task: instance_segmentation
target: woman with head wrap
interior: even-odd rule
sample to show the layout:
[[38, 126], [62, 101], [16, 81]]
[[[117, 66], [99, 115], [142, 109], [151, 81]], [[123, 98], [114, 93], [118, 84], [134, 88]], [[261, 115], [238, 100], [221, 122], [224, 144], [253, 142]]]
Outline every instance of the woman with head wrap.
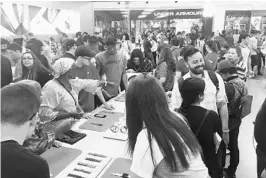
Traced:
[[75, 64], [75, 60], [68, 58], [62, 58], [57, 60], [53, 66], [54, 72], [54, 79], [49, 81], [43, 88], [42, 95], [42, 101], [41, 105], [40, 112], [41, 121], [50, 123], [45, 129], [54, 132], [57, 137], [59, 133], [63, 133], [69, 130], [73, 124], [73, 119], [80, 119], [84, 113], [78, 103], [78, 94], [82, 89], [93, 94], [101, 92], [101, 88], [100, 85], [107, 84], [107, 82], [95, 80], [87, 79], [81, 79], [77, 78], [72, 80], [72, 68]]

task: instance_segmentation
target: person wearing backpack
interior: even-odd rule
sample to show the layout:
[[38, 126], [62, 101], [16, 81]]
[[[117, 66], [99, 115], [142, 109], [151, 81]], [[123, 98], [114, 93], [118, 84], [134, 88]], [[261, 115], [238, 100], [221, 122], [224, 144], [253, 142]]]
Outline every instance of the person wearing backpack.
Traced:
[[262, 177], [262, 172], [264, 171], [265, 173], [266, 169], [266, 136], [265, 138], [266, 132], [266, 128], [265, 130], [266, 124], [266, 97], [256, 117], [254, 131], [254, 136], [257, 143], [256, 154], [257, 152], [257, 177], [260, 178]]
[[200, 78], [204, 80], [206, 85], [204, 92], [205, 96], [203, 100], [200, 104], [200, 106], [206, 109], [215, 111], [217, 114], [218, 112], [222, 122], [222, 127], [223, 135], [222, 133], [223, 140], [227, 146], [229, 142], [228, 116], [227, 99], [225, 91], [225, 86], [223, 80], [219, 74], [209, 71], [204, 70], [205, 65], [203, 57], [200, 51], [194, 47], [191, 47], [185, 51], [183, 56], [186, 65], [189, 69], [189, 72], [185, 75], [177, 80], [175, 82], [172, 93], [171, 101], [172, 109], [176, 110], [176, 109], [180, 108], [182, 102], [182, 98], [178, 87], [182, 85], [182, 80], [192, 77], [196, 77]]
[[180, 90], [183, 101], [179, 110], [179, 111], [187, 120], [193, 133], [194, 133], [198, 140], [202, 148], [203, 154], [203, 160], [205, 164], [208, 169], [209, 174], [211, 178], [223, 178], [223, 173], [222, 160], [222, 154], [220, 158], [217, 149], [216, 151], [216, 146], [214, 138], [214, 134], [222, 135], [222, 128], [221, 121], [218, 115], [215, 111], [205, 109], [199, 105], [204, 99], [205, 81], [199, 78], [194, 77], [185, 79], [182, 85]]
[[225, 82], [226, 87], [226, 91], [229, 101], [228, 105], [229, 121], [229, 143], [228, 148], [230, 151], [230, 164], [228, 168], [224, 170], [229, 178], [236, 178], [235, 173], [237, 169], [237, 167], [239, 163], [239, 154], [238, 141], [239, 129], [241, 124], [241, 120], [240, 111], [239, 109], [242, 103], [244, 97], [248, 95], [248, 91], [247, 87], [245, 83], [242, 79], [240, 79], [237, 73], [237, 70], [235, 66], [233, 66], [231, 62], [227, 60], [225, 60], [220, 63], [219, 63], [217, 71], [219, 72]]

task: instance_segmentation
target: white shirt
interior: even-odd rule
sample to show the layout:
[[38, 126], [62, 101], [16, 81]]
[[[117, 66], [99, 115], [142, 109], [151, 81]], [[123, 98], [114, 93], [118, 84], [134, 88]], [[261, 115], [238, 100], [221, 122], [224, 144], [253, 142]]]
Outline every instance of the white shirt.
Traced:
[[243, 57], [243, 63], [245, 68], [247, 68], [248, 64], [248, 60], [250, 55], [250, 49], [246, 46], [240, 46], [242, 55]]
[[[154, 171], [156, 167], [164, 158], [163, 154], [162, 154], [156, 141], [153, 137], [152, 141], [153, 157], [155, 162], [155, 166], [153, 163], [151, 155], [149, 143], [148, 138], [147, 129], [143, 129], [138, 135], [133, 155], [133, 158], [131, 167], [131, 171], [138, 175], [139, 177], [146, 178], [152, 178], [153, 176]], [[195, 158], [193, 155], [189, 155], [189, 167], [188, 169], [174, 174], [178, 176], [179, 177], [186, 178], [206, 178], [208, 175], [208, 171], [199, 154]]]
[[77, 79], [71, 79], [70, 82], [72, 89], [72, 90], [69, 94], [66, 89], [55, 80], [51, 80], [47, 82], [45, 86], [43, 87], [42, 92], [41, 101], [42, 99], [41, 107], [46, 107], [57, 110], [61, 110], [69, 112], [76, 112], [77, 106], [74, 104], [78, 102], [78, 95], [80, 91], [80, 90], [84, 89], [84, 90], [93, 94], [97, 92], [100, 88], [98, 86], [98, 80], [85, 79], [81, 79], [75, 78]]
[[152, 40], [151, 42], [152, 46], [151, 50], [152, 52], [156, 52], [157, 50], [157, 46], [158, 46], [156, 41]]
[[250, 38], [249, 41], [249, 47], [251, 51], [251, 55], [257, 55], [257, 52], [253, 49], [257, 49], [257, 40], [254, 36]]
[[[228, 102], [227, 100], [227, 96], [226, 96], [224, 83], [222, 77], [218, 74], [216, 73], [219, 83], [219, 91], [217, 92], [216, 88], [209, 76], [207, 71], [204, 71], [204, 77], [202, 78], [205, 82], [204, 99], [200, 104], [200, 106], [206, 109], [216, 111], [214, 112], [218, 112], [217, 108], [218, 108], [223, 105], [223, 104]], [[172, 93], [171, 102], [171, 107], [176, 108], [180, 108], [182, 102], [182, 98], [179, 89], [178, 83], [177, 81], [179, 80], [175, 80], [175, 82]], [[191, 77], [191, 76], [190, 72], [183, 76], [184, 80]]]

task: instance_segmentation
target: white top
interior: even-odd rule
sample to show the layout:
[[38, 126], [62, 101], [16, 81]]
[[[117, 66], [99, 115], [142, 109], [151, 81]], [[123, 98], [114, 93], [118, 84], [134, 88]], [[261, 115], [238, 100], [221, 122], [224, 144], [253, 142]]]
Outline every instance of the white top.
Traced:
[[[153, 173], [156, 167], [163, 159], [164, 158], [155, 139], [152, 139], [153, 157], [154, 155], [155, 166], [153, 163], [150, 150], [148, 138], [147, 129], [143, 129], [138, 135], [133, 155], [133, 158], [131, 167], [131, 171], [143, 178], [151, 178], [153, 177]], [[174, 174], [183, 178], [206, 178], [208, 175], [208, 171], [199, 154], [198, 156], [194, 157], [193, 155], [189, 155], [189, 167], [188, 169], [178, 173]]]
[[248, 60], [250, 55], [250, 49], [246, 46], [240, 46], [243, 58], [244, 67], [247, 68], [248, 64]]
[[[207, 71], [204, 71], [204, 77], [202, 78], [205, 82], [206, 86], [205, 85], [204, 95], [204, 99], [200, 104], [200, 106], [206, 109], [215, 111], [215, 112], [219, 111], [216, 109], [228, 102], [227, 99], [227, 97], [225, 91], [225, 86], [222, 77], [218, 74], [216, 73], [219, 83], [219, 91], [217, 92], [216, 88], [209, 76]], [[176, 108], [180, 108], [182, 102], [182, 98], [179, 89], [178, 83], [177, 81], [179, 80], [175, 80], [175, 82], [172, 93], [171, 102], [171, 107]], [[191, 76], [190, 72], [183, 76], [184, 80], [191, 77]]]
[[98, 80], [83, 79], [79, 79], [77, 78], [75, 79], [71, 79], [70, 82], [72, 89], [71, 93], [72, 97], [65, 88], [56, 81], [55, 80], [51, 80], [46, 83], [42, 90], [42, 94], [41, 98], [42, 102], [41, 103], [41, 107], [47, 107], [51, 109], [57, 110], [63, 110], [69, 112], [76, 112], [77, 107], [76, 109], [75, 101], [73, 100], [73, 96], [76, 101], [78, 104], [78, 96], [79, 92], [83, 89], [88, 92], [95, 94], [99, 88], [98, 87]]
[[251, 51], [251, 55], [257, 55], [257, 52], [253, 49], [257, 49], [257, 40], [254, 36], [250, 38], [249, 41], [249, 47]]
[[151, 42], [152, 46], [151, 50], [152, 52], [156, 52], [158, 47], [158, 45], [156, 41], [152, 40]]

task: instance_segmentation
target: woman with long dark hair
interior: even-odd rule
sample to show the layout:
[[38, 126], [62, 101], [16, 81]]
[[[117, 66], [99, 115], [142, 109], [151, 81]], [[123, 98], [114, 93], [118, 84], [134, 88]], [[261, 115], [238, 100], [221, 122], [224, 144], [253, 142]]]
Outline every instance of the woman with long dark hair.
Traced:
[[204, 161], [209, 171], [209, 175], [213, 178], [218, 178], [222, 177], [223, 170], [221, 165], [216, 154], [214, 139], [214, 135], [216, 132], [222, 136], [222, 129], [221, 120], [216, 112], [207, 110], [199, 106], [202, 100], [203, 101], [204, 97], [205, 83], [202, 79], [194, 77], [195, 78], [189, 78], [183, 81], [182, 85], [180, 90], [183, 101], [179, 110], [179, 112], [185, 116], [193, 132], [198, 139], [199, 142], [202, 147], [204, 157]]
[[169, 178], [173, 177], [194, 178], [206, 178], [208, 174], [206, 168], [201, 159], [201, 148], [186, 122], [179, 116], [170, 111], [169, 108], [164, 90], [157, 79], [147, 73], [138, 75], [134, 78], [128, 88], [126, 95], [126, 122], [128, 129], [128, 150], [133, 159], [131, 167], [131, 171], [141, 177], [149, 178], [154, 177], [165, 177]]
[[18, 79], [14, 79], [16, 80], [25, 79], [34, 80], [38, 82], [41, 86], [42, 88], [49, 80], [53, 79], [53, 75], [50, 73], [46, 67], [44, 67], [37, 57], [36, 58], [35, 54], [29, 51], [23, 54], [21, 60], [22, 72], [22, 76]]
[[134, 49], [131, 55], [130, 59], [127, 64], [127, 72], [141, 73], [144, 72], [152, 72], [153, 70], [153, 66], [150, 60], [144, 58], [143, 54], [140, 49]]
[[176, 69], [175, 58], [170, 48], [168, 47], [164, 47], [160, 52], [157, 68], [156, 66], [155, 76], [161, 83], [166, 92], [172, 90], [174, 84], [174, 80]]

